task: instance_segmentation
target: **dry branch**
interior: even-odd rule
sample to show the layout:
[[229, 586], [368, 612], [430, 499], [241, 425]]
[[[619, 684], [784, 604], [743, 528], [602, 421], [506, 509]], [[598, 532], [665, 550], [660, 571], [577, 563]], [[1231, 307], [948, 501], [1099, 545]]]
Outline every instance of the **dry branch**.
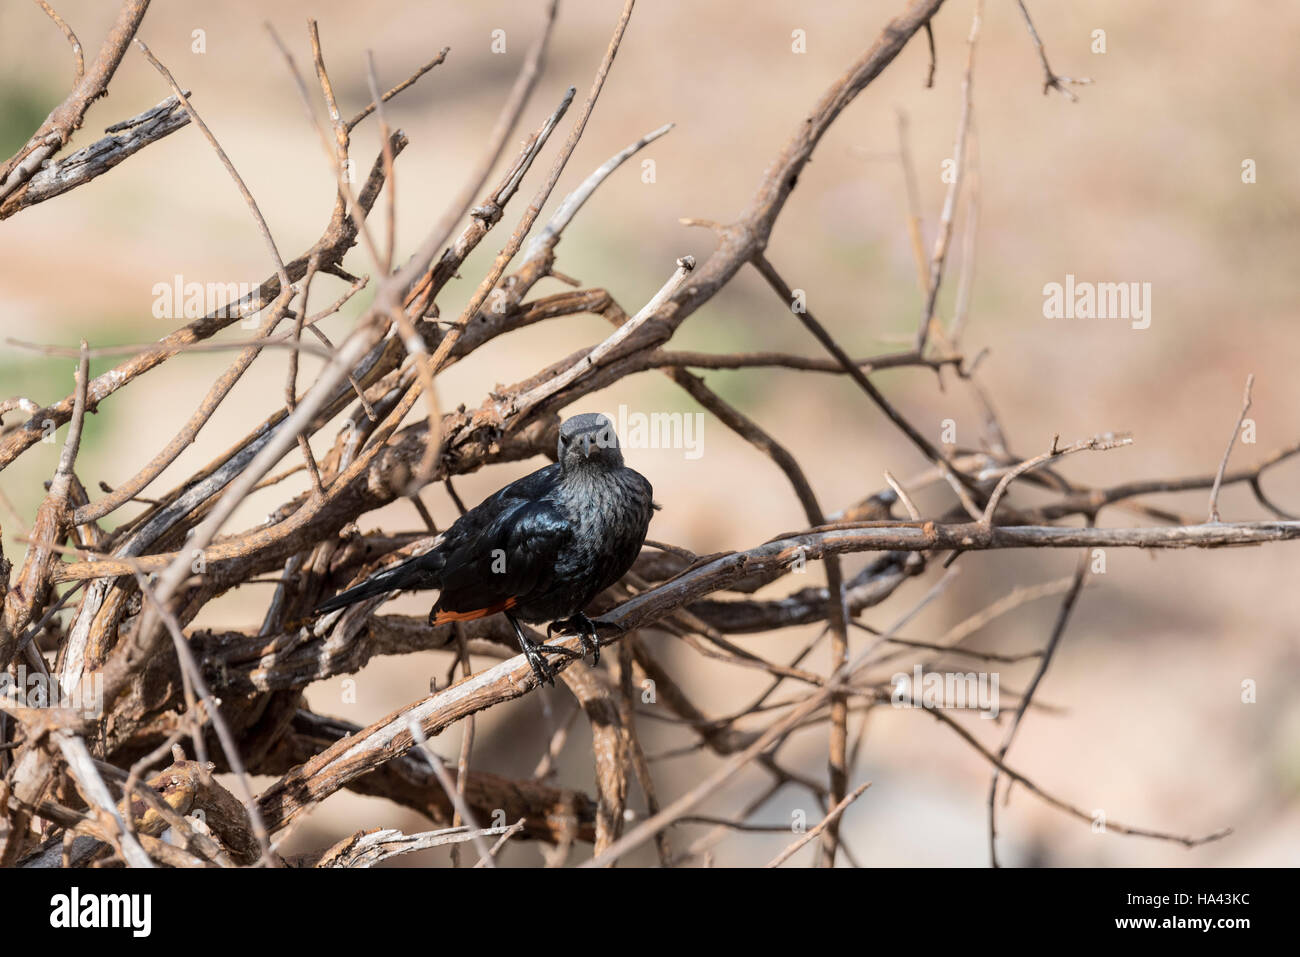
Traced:
[[106, 129], [108, 135], [92, 144], [61, 159], [50, 161], [0, 203], [0, 220], [6, 219], [21, 210], [61, 195], [102, 175], [145, 147], [182, 128], [190, 122], [189, 116], [181, 109], [176, 96], [170, 96], [156, 106]]
[[[43, 0], [36, 1], [74, 45], [75, 90], [0, 173], [0, 218], [70, 191], [190, 121], [201, 130], [236, 183], [274, 267], [251, 295], [134, 350], [110, 372], [89, 379], [90, 347], [26, 346], [78, 361], [73, 392], [44, 409], [25, 397], [0, 398], [0, 413], [26, 417], [0, 427], [0, 471], [61, 425], [71, 424], [46, 495], [30, 522], [5, 520], [29, 547], [14, 582], [0, 553], [0, 667], [28, 663], [62, 696], [47, 709], [0, 698], [0, 864], [273, 865], [289, 830], [340, 789], [386, 798], [426, 815], [436, 828], [414, 834], [365, 826], [302, 861], [320, 867], [366, 866], [418, 850], [475, 843], [479, 866], [491, 866], [507, 838], [546, 842], [553, 865], [587, 842], [600, 866], [653, 839], [663, 865], [695, 860], [731, 833], [772, 829], [751, 819], [784, 786], [810, 793], [823, 818], [772, 862], [776, 866], [816, 839], [822, 864], [860, 859], [840, 831], [841, 815], [868, 787], [854, 788], [850, 718], [890, 701], [881, 666], [951, 655], [1038, 663], [996, 754], [943, 710], [926, 709], [991, 764], [990, 843], [998, 781], [1005, 776], [1076, 819], [1087, 815], [1004, 762], [1024, 716], [1053, 708], [1035, 698], [1087, 576], [1015, 589], [932, 641], [899, 634], [955, 577], [952, 568], [884, 632], [867, 625], [864, 612], [893, 602], [942, 558], [1001, 549], [1230, 547], [1300, 539], [1300, 524], [1263, 494], [1263, 475], [1300, 452], [1299, 442], [1246, 469], [1226, 470], [1251, 398], [1251, 379], [1230, 445], [1215, 475], [1085, 487], [1065, 477], [1064, 456], [1128, 443], [1110, 433], [1027, 458], [1012, 454], [975, 367], [956, 347], [967, 314], [976, 198], [971, 194], [957, 310], [949, 335], [934, 315], [974, 140], [971, 92], [982, 5], [970, 27], [951, 182], [928, 259], [905, 136], [902, 151], [924, 317], [913, 350], [852, 359], [828, 326], [805, 309], [765, 252], [778, 218], [828, 127], [921, 30], [936, 64], [932, 21], [943, 0], [912, 0], [800, 121], [734, 222], [711, 225], [719, 245], [697, 265], [690, 256], [635, 316], [599, 286], [528, 298], [546, 276], [579, 286], [555, 269], [559, 240], [615, 169], [672, 125], [642, 135], [585, 176], [532, 234], [589, 123], [631, 21], [632, 1], [624, 3], [587, 94], [549, 169], [533, 170], [576, 93], [536, 118], [512, 159], [505, 151], [543, 71], [558, 6], [552, 2], [481, 151], [406, 263], [395, 264], [396, 162], [408, 139], [389, 129], [385, 105], [447, 58], [446, 49], [385, 93], [369, 57], [367, 105], [345, 122], [315, 21], [307, 25], [315, 83], [310, 90], [286, 44], [278, 43], [335, 179], [327, 228], [312, 246], [287, 263], [253, 197], [176, 80], [137, 39], [174, 94], [74, 155], [56, 158], [129, 47], [148, 2], [126, 2], [100, 55], [84, 70], [75, 34]], [[433, 544], [437, 524], [419, 492], [439, 481], [463, 513], [452, 479], [490, 465], [554, 456], [559, 416], [587, 395], [657, 369], [781, 469], [802, 509], [802, 528], [756, 528], [751, 549], [704, 555], [658, 541], [594, 604], [602, 643], [619, 646], [601, 673], [555, 660], [575, 715], [592, 729], [591, 775], [576, 789], [548, 781], [577, 736], [551, 711], [535, 780], [489, 772], [471, 717], [538, 690], [508, 623], [497, 617], [432, 627], [424, 617], [380, 613], [381, 597], [324, 617], [312, 613], [323, 598]], [[927, 470], [828, 509], [813, 488], [817, 475], [746, 410], [722, 398], [690, 369], [768, 369], [844, 375], [928, 461]], [[86, 414], [158, 366], [194, 350], [239, 349], [177, 433], [111, 488], [76, 472]], [[691, 351], [666, 348], [683, 323], [717, 295], [751, 264], [826, 354]], [[566, 356], [548, 355], [524, 380], [485, 387], [478, 405], [442, 408], [436, 393], [440, 373], [517, 330], [582, 314], [600, 315], [616, 327], [604, 340]], [[364, 668], [373, 657], [433, 650], [451, 658], [444, 685], [363, 728], [304, 710], [304, 688]], [[872, 378], [882, 369], [919, 369], [966, 382], [985, 420], [985, 451], [940, 451]], [[288, 353], [272, 402], [237, 443], [166, 489], [160, 483], [253, 365]], [[967, 637], [1024, 601], [1066, 593], [1044, 648], [1012, 655], [960, 647]], [[743, 707], [724, 710], [664, 667], [661, 643], [760, 675], [763, 690]], [[443, 321], [441, 295], [533, 175], [540, 181], [459, 313]], [[194, 627], [207, 605], [241, 585], [266, 589], [265, 615], [251, 628]], [[344, 264], [359, 242], [375, 277], [373, 301], [334, 343], [318, 325], [369, 284]], [[227, 529], [234, 511], [256, 490], [268, 496], [297, 471], [312, 481], [251, 528]], [[717, 758], [713, 771], [683, 793], [668, 794], [655, 776], [666, 758], [702, 752]], [[382, 145], [360, 190], [346, 177], [354, 128], [373, 113]], [[1219, 522], [1218, 493], [1245, 482], [1275, 521]], [[750, 766], [768, 778], [733, 814], [693, 813]], [[1150, 494], [1210, 489], [1209, 522], [1194, 524], [1145, 501]], [[780, 749], [808, 728], [825, 744], [828, 775], [803, 775]], [[820, 626], [794, 656], [737, 636], [774, 635], [791, 626]], [[402, 499], [412, 525], [362, 533], [363, 516]], [[426, 741], [465, 719], [454, 775]], [[102, 677], [105, 713], [92, 718], [69, 707], [73, 692]], [[640, 734], [651, 719], [686, 736], [648, 756]], [[349, 289], [322, 312], [312, 286], [325, 273], [346, 280]], [[825, 585], [777, 584], [810, 561], [824, 563]], [[1194, 845], [1223, 835], [1194, 838], [1110, 823], [1111, 830]], [[1100, 525], [1097, 515], [1113, 505], [1137, 513], [1147, 525]], [[218, 337], [231, 323], [261, 313], [251, 339]], [[702, 839], [669, 843], [669, 827], [711, 824]], [[1076, 82], [1054, 74], [1022, 4], [1050, 89]], [[307, 383], [299, 353], [318, 355], [324, 367]], [[641, 705], [640, 680], [652, 682], [663, 708]], [[387, 185], [383, 228], [371, 230], [370, 213]], [[825, 639], [830, 665], [819, 673], [809, 658]], [[870, 559], [853, 575], [841, 560], [859, 553]], [[249, 790], [253, 774], [276, 778], [258, 795]], [[232, 771], [237, 798], [212, 778]], [[649, 815], [636, 820], [634, 779]], [[1024, 486], [1034, 487], [1039, 504], [1020, 505]], [[576, 653], [577, 636], [552, 641]]]

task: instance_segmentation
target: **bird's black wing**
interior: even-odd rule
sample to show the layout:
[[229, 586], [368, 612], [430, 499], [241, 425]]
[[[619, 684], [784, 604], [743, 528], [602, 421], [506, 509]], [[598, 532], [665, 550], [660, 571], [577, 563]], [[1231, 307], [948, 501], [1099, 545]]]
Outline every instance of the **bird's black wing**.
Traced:
[[[328, 612], [374, 596], [400, 590], [448, 589], [444, 579], [449, 569], [453, 574], [452, 592], [471, 592], [476, 558], [480, 553], [491, 555], [492, 549], [506, 547], [499, 542], [503, 532], [508, 532], [521, 507], [546, 499], [558, 481], [560, 470], [556, 463], [527, 475], [504, 487], [464, 514], [451, 526], [431, 551], [379, 572], [363, 582], [323, 602], [315, 609], [315, 613]], [[450, 606], [440, 602], [440, 607], [460, 607], [459, 604]], [[541, 534], [539, 544], [547, 536]]]
[[489, 521], [470, 534], [458, 535], [453, 547], [444, 552], [445, 562], [442, 574], [442, 589], [437, 606], [438, 612], [451, 612], [462, 618], [477, 612], [488, 614], [526, 600], [529, 594], [546, 589], [554, 579], [557, 560], [562, 550], [572, 539], [572, 524], [562, 509], [547, 500], [516, 500], [504, 507]]

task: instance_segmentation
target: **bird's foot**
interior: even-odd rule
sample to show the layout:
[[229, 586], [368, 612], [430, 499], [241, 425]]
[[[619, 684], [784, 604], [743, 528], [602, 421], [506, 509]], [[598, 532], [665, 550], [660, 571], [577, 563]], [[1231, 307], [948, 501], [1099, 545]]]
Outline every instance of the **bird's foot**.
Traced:
[[544, 643], [531, 643], [524, 651], [525, 656], [533, 670], [535, 675], [540, 683], [545, 682], [554, 686], [554, 677], [557, 673], [555, 668], [545, 657], [546, 652], [562, 656], [572, 659], [583, 659], [585, 655], [566, 648]]
[[531, 640], [515, 617], [507, 612], [506, 616], [515, 631], [521, 650], [533, 673], [539, 686], [546, 684], [554, 686], [555, 668], [545, 657], [545, 653], [549, 652], [575, 658], [582, 656], [568, 649], [537, 642]]
[[540, 652], [536, 644], [531, 643], [521, 649], [534, 675], [539, 687], [546, 684], [554, 685], [555, 670]]
[[592, 654], [591, 667], [598, 665], [600, 654], [600, 642], [595, 624], [584, 613], [579, 612], [569, 618], [551, 623], [548, 627], [548, 641], [552, 636], [554, 632], [573, 632], [579, 637], [583, 650], [581, 657], [585, 660], [587, 654]]

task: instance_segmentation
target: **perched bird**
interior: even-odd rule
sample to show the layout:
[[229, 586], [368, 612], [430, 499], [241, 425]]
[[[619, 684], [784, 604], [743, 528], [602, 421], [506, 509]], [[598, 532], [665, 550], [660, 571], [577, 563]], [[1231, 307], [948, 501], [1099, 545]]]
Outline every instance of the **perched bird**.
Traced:
[[605, 416], [592, 413], [574, 416], [561, 424], [556, 461], [508, 485], [463, 514], [436, 542], [431, 550], [382, 572], [322, 603], [315, 611], [322, 613], [395, 590], [439, 589], [440, 594], [428, 617], [431, 624], [475, 619], [504, 612], [538, 681], [554, 683], [554, 669], [542, 655], [547, 651], [579, 657], [568, 650], [529, 640], [519, 622], [551, 622], [546, 634], [576, 632], [596, 663], [599, 657], [599, 642], [593, 622], [583, 612], [596, 595], [622, 577], [633, 564], [644, 542], [653, 510], [652, 486], [641, 474], [625, 466], [613, 425]]

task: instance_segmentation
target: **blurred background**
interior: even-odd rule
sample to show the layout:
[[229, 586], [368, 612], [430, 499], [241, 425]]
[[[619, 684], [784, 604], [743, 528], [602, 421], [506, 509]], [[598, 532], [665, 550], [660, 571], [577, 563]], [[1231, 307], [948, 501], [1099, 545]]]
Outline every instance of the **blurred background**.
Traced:
[[[1094, 78], [1075, 102], [1042, 93], [1042, 68], [1014, 1], [987, 0], [973, 86], [981, 204], [966, 353], [989, 349], [980, 371], [1014, 449], [1024, 456], [1108, 429], [1133, 431], [1132, 447], [1070, 458], [1062, 471], [1091, 485], [1214, 473], [1252, 371], [1257, 445], [1236, 445], [1232, 463], [1245, 466], [1300, 437], [1296, 276], [1300, 252], [1299, 7], [1279, 0], [1242, 7], [1220, 0], [1031, 5], [1055, 71]], [[1198, 836], [1231, 825], [1234, 835], [1199, 849], [1096, 832], [1018, 788], [998, 819], [1003, 863], [1049, 865], [1282, 865], [1300, 860], [1300, 598], [1297, 544], [1222, 551], [1108, 552], [1106, 569], [1084, 593], [1037, 700], [1053, 708], [1028, 714], [1008, 760], [1045, 790], [1116, 822]], [[556, 268], [636, 309], [662, 284], [679, 255], [708, 256], [714, 237], [678, 217], [731, 221], [748, 202], [769, 163], [824, 90], [861, 54], [903, 2], [732, 3], [641, 3], [587, 129], [545, 213], [612, 153], [667, 121], [677, 126], [609, 178], [563, 236]], [[275, 4], [178, 0], [151, 8], [139, 33], [187, 90], [257, 199], [286, 261], [316, 241], [333, 205], [333, 176], [263, 22], [268, 18], [307, 68], [306, 17], [315, 17], [345, 115], [368, 102], [364, 52], [373, 49], [385, 90], [449, 45], [448, 60], [387, 107], [412, 142], [397, 164], [399, 260], [413, 251], [473, 166], [541, 19], [541, 3], [288, 0]], [[186, 127], [87, 186], [0, 223], [0, 337], [68, 346], [153, 342], [183, 322], [152, 317], [155, 282], [259, 282], [274, 271], [245, 206], [199, 131]], [[972, 1], [950, 0], [935, 20], [938, 72], [927, 90], [928, 50], [921, 36], [840, 116], [804, 172], [773, 233], [768, 256], [853, 356], [906, 349], [922, 309], [908, 234], [897, 114], [907, 116], [929, 250], [945, 191], [941, 164], [952, 155]], [[873, 709], [851, 778], [874, 784], [846, 816], [841, 834], [863, 865], [986, 865], [988, 763], [921, 711]], [[798, 456], [828, 513], [884, 487], [883, 469], [905, 479], [927, 464], [852, 384], [833, 376], [750, 369], [704, 377]], [[663, 505], [650, 534], [701, 553], [749, 547], [805, 522], [782, 473], [718, 423], [706, 419], [700, 457], [673, 448], [629, 451]], [[88, 422], [79, 471], [89, 486], [126, 480], [176, 432], [232, 355], [202, 352], [173, 359], [105, 402]], [[0, 156], [12, 154], [67, 92], [73, 68], [65, 39], [34, 3], [0, 4]], [[674, 347], [822, 353], [755, 272], [746, 270], [680, 329]], [[605, 320], [585, 315], [547, 322], [497, 340], [439, 377], [441, 404], [479, 404], [487, 392], [606, 336]], [[959, 581], [902, 632], [925, 641], [1015, 588], [1069, 575], [1076, 553], [975, 553], [962, 558]], [[545, 71], [515, 138], [536, 127], [570, 84], [584, 97], [618, 15], [619, 4], [563, 0]], [[449, 659], [433, 653], [375, 661], [355, 677], [355, 702], [337, 679], [308, 689], [312, 708], [363, 725], [424, 695]], [[473, 766], [526, 777], [573, 700], [561, 686], [480, 716]], [[198, 439], [154, 486], [168, 489], [245, 434], [281, 401], [286, 355], [273, 349], [258, 360]], [[966, 390], [921, 370], [892, 370], [874, 380], [933, 442], [952, 418], [960, 445], [977, 445], [979, 416]], [[1123, 321], [1044, 319], [1043, 284], [1078, 280], [1151, 282], [1152, 324], [1142, 331]], [[705, 659], [659, 632], [646, 638], [688, 692], [715, 715], [745, 705], [767, 682], [758, 673]], [[337, 794], [295, 832], [290, 851], [322, 847], [365, 826], [422, 830], [428, 822], [383, 800]], [[133, 49], [71, 149], [168, 95], [160, 76]], [[71, 391], [73, 364], [0, 345], [0, 394], [48, 404]], [[653, 371], [627, 380], [570, 410], [699, 411], [684, 393]], [[1020, 653], [1045, 643], [1060, 600], [1030, 603], [981, 631], [974, 648]], [[58, 444], [37, 446], [0, 475], [0, 488], [29, 522], [57, 459]], [[524, 208], [520, 198], [439, 299], [444, 316], [457, 314]], [[93, 57], [117, 10], [102, 0], [62, 0], [56, 6]], [[208, 606], [198, 626], [254, 627], [270, 591], [253, 585]], [[732, 835], [713, 850], [717, 864], [762, 864], [791, 841], [790, 833]], [[660, 799], [679, 795], [717, 764], [699, 752], [653, 763]], [[555, 780], [591, 791], [593, 769], [584, 719], [578, 719]], [[822, 816], [807, 792], [787, 787], [752, 820], [777, 825]], [[781, 756], [803, 774], [825, 776], [825, 726], [793, 738]], [[937, 580], [937, 565], [862, 620], [886, 628]], [[457, 483], [469, 503], [542, 463], [490, 467]], [[730, 815], [767, 781], [750, 768], [698, 812]], [[1264, 488], [1284, 508], [1300, 511], [1300, 461], [1269, 471]], [[739, 641], [774, 660], [788, 660], [811, 633], [798, 628]], [[249, 526], [306, 484], [291, 481], [246, 502], [229, 527]], [[422, 525], [408, 502], [362, 517], [361, 528], [409, 531]], [[680, 726], [641, 720], [642, 743], [655, 755], [691, 740]], [[1224, 520], [1267, 518], [1245, 488], [1226, 488], [1220, 500]], [[1149, 499], [1199, 522], [1206, 514], [1206, 492]], [[352, 156], [363, 171], [379, 149], [373, 118], [355, 131]], [[952, 316], [963, 212], [938, 315]], [[422, 496], [441, 527], [457, 514], [442, 488]], [[522, 189], [531, 196], [569, 126], [572, 112]], [[365, 291], [325, 327], [337, 339], [370, 298]], [[990, 748], [1006, 725], [957, 715]], [[1034, 662], [1001, 667], [1003, 690], [1026, 685]], [[822, 578], [817, 565], [764, 591], [775, 596]], [[540, 864], [536, 846], [509, 847], [508, 864]], [[345, 288], [327, 276], [312, 289], [318, 307]], [[387, 608], [422, 614], [427, 596], [403, 596]], [[433, 743], [453, 761], [461, 741], [455, 729]], [[946, 490], [920, 497], [924, 511], [947, 508]], [[675, 848], [704, 832], [689, 824], [671, 832]], [[1112, 508], [1102, 525], [1141, 520]], [[1242, 183], [1243, 161], [1254, 160], [1258, 182]], [[792, 53], [792, 31], [805, 31], [806, 53]], [[374, 274], [360, 248], [348, 268]], [[505, 53], [492, 53], [493, 30], [505, 30]], [[1257, 701], [1242, 703], [1245, 680], [1257, 682]], [[806, 666], [825, 670], [825, 648]], [[434, 851], [405, 862], [443, 862]], [[547, 279], [533, 296], [563, 288]]]

